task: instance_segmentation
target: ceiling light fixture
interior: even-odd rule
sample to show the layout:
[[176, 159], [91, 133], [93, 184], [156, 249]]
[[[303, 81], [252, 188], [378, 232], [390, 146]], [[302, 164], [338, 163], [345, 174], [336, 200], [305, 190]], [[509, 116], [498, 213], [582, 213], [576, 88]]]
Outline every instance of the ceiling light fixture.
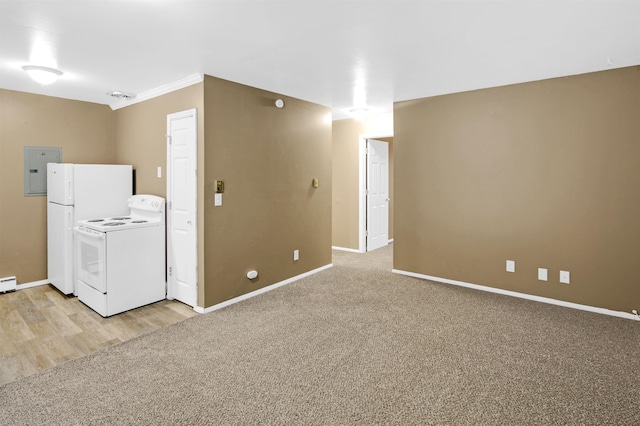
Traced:
[[22, 67], [29, 75], [33, 80], [43, 85], [47, 85], [52, 83], [56, 81], [64, 73], [56, 69], [42, 66], [27, 65]]
[[280, 109], [284, 107], [284, 105], [285, 105], [283, 100], [279, 98], [275, 100], [275, 106]]
[[62, 75], [62, 71], [55, 69], [56, 68], [43, 67], [36, 65], [26, 65], [21, 68], [26, 71], [32, 79], [45, 86], [54, 82]]

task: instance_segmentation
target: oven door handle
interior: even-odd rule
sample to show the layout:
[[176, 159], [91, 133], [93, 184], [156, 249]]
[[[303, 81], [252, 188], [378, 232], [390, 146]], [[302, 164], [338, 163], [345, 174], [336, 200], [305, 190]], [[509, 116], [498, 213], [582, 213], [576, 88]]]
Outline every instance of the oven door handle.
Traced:
[[76, 227], [74, 228], [77, 233], [90, 238], [104, 240], [105, 236], [105, 234], [101, 232], [92, 231], [84, 229], [80, 227]]

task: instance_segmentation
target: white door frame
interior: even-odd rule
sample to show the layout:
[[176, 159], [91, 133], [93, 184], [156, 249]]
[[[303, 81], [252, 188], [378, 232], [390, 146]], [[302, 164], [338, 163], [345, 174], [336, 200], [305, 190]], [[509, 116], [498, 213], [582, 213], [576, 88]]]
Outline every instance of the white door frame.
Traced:
[[[169, 133], [169, 124], [171, 120], [178, 118], [185, 118], [192, 116], [196, 116], [196, 135], [195, 158], [196, 187], [194, 191], [195, 200], [194, 201], [195, 208], [193, 225], [195, 234], [195, 248], [196, 254], [195, 258], [196, 274], [196, 287], [198, 284], [198, 275], [197, 270], [198, 266], [198, 229], [197, 231], [198, 215], [197, 209], [198, 201], [197, 178], [198, 151], [197, 142], [198, 138], [197, 133], [197, 108], [181, 111], [167, 115], [167, 133]], [[167, 233], [167, 253], [170, 253], [172, 245], [171, 230], [171, 215], [169, 207], [169, 202], [173, 199], [173, 195], [171, 191], [171, 178], [172, 178], [171, 157], [172, 151], [170, 134], [167, 134], [166, 148], [167, 150], [166, 173], [167, 221], [166, 219]], [[167, 269], [167, 299], [173, 300], [173, 288], [169, 285], [170, 281], [169, 272]], [[198, 296], [196, 292], [196, 301], [193, 307], [195, 311], [198, 306]], [[167, 261], [167, 267], [169, 266]]]
[[367, 211], [366, 194], [366, 189], [367, 175], [366, 168], [367, 164], [366, 149], [367, 139], [376, 139], [393, 137], [393, 135], [365, 134], [360, 134], [359, 137], [359, 247], [358, 251], [361, 253], [366, 253], [366, 215]]

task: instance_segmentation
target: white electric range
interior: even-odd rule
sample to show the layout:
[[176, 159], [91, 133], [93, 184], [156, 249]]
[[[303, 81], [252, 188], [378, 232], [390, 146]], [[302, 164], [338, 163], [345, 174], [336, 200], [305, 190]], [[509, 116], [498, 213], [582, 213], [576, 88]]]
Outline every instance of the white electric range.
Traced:
[[130, 215], [123, 216], [91, 219], [79, 221], [76, 228], [77, 260], [77, 284], [79, 300], [104, 317], [109, 316], [165, 299], [166, 295], [165, 254], [165, 203], [163, 198], [152, 195], [134, 195], [129, 200]]

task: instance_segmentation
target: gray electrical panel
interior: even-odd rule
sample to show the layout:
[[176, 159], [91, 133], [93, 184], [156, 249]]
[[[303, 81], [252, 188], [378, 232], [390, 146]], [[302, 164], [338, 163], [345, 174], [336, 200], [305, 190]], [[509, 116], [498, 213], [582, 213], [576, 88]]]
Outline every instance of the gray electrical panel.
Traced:
[[41, 196], [47, 194], [47, 163], [61, 163], [61, 153], [62, 149], [58, 147], [46, 147], [24, 146], [24, 196]]

